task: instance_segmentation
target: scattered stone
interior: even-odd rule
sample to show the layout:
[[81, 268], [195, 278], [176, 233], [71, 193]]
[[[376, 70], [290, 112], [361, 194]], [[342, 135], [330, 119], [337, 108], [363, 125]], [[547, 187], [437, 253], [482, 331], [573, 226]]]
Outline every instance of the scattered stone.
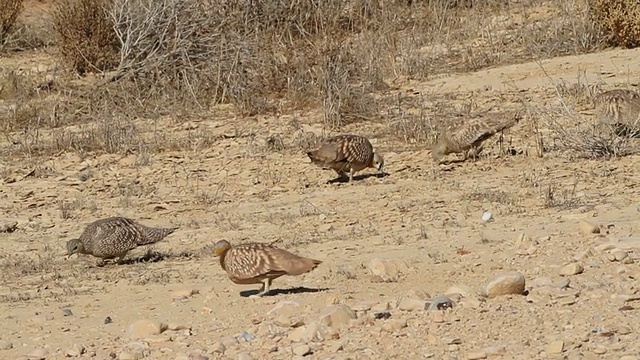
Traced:
[[78, 357], [86, 352], [85, 347], [81, 344], [73, 344], [71, 348], [66, 351], [65, 354], [68, 357]]
[[462, 343], [461, 339], [460, 339], [456, 337], [443, 337], [441, 338], [444, 344], [449, 345], [458, 345]]
[[568, 278], [563, 278], [551, 284], [551, 286], [555, 288], [562, 289], [568, 288], [571, 283], [571, 280]]
[[443, 310], [451, 308], [455, 305], [454, 304], [452, 300], [446, 296], [442, 295], [440, 295], [433, 299], [428, 307], [429, 312], [430, 311], [435, 310]]
[[407, 264], [403, 261], [394, 259], [390, 260], [386, 260], [378, 258], [375, 258], [369, 261], [368, 267], [371, 273], [375, 276], [380, 277], [383, 281], [388, 282], [397, 281], [401, 275], [407, 272], [409, 268]]
[[579, 222], [579, 229], [584, 235], [596, 234], [600, 233], [600, 228], [597, 226], [587, 221], [583, 220]]
[[190, 330], [191, 328], [192, 327], [183, 324], [173, 323], [171, 322], [166, 325], [166, 330], [176, 331], [185, 330]]
[[564, 349], [564, 341], [560, 340], [559, 341], [555, 341], [548, 345], [546, 351], [549, 354], [559, 354], [563, 353]]
[[388, 302], [385, 301], [385, 302], [380, 303], [371, 307], [371, 311], [372, 311], [375, 313], [385, 312], [389, 310], [390, 310], [390, 306]]
[[469, 297], [474, 296], [475, 292], [471, 287], [464, 285], [455, 285], [447, 289], [444, 294], [448, 296], [450, 295], [457, 294], [461, 295], [463, 297]]
[[268, 316], [272, 318], [274, 324], [283, 327], [298, 327], [304, 325], [304, 321], [301, 315], [300, 316], [301, 312], [299, 308], [299, 303], [292, 301], [282, 301], [269, 311], [267, 313]]
[[304, 344], [302, 345], [293, 346], [292, 351], [294, 355], [303, 356], [309, 354], [311, 351], [309, 345]]
[[229, 336], [222, 338], [220, 341], [226, 349], [234, 346], [238, 344], [238, 339], [232, 336]]
[[148, 337], [154, 335], [158, 335], [167, 329], [167, 325], [160, 322], [156, 320], [144, 319], [131, 324], [129, 328], [129, 332], [130, 338], [135, 339], [139, 339]]
[[255, 340], [256, 336], [246, 331], [242, 331], [241, 333], [236, 336], [236, 337], [238, 340], [238, 342], [250, 342], [254, 340]]
[[466, 359], [468, 360], [472, 360], [485, 359], [489, 356], [483, 351], [474, 351], [476, 352], [471, 352], [467, 354]]
[[558, 304], [566, 306], [575, 304], [576, 300], [576, 298], [574, 297], [563, 297], [558, 300]]
[[290, 332], [287, 338], [293, 342], [303, 342], [322, 341], [326, 339], [335, 337], [336, 332], [327, 326], [317, 322], [313, 322], [307, 325], [297, 328]]
[[425, 310], [428, 306], [428, 302], [424, 300], [417, 299], [412, 297], [402, 297], [399, 302], [397, 306], [399, 310], [408, 311]]
[[324, 347], [325, 350], [330, 353], [335, 353], [340, 351], [344, 349], [344, 345], [342, 343], [338, 342], [333, 342]]
[[118, 360], [138, 360], [143, 358], [142, 353], [138, 352], [136, 352], [122, 351], [118, 356]]
[[243, 352], [238, 354], [237, 355], [235, 359], [236, 360], [255, 360], [253, 356], [249, 353], [245, 352]]
[[623, 335], [627, 335], [631, 333], [632, 332], [631, 329], [625, 326], [620, 326], [618, 329], [618, 334]]
[[320, 312], [318, 318], [319, 323], [335, 329], [348, 325], [350, 320], [357, 318], [355, 313], [349, 306], [345, 305], [333, 305], [327, 307]]
[[33, 360], [45, 360], [48, 354], [48, 351], [44, 349], [35, 349], [27, 354], [28, 359]]
[[109, 324], [113, 322], [112, 318], [109, 316], [107, 316], [104, 321], [104, 324]]
[[580, 274], [584, 271], [584, 267], [578, 263], [573, 262], [575, 263], [571, 263], [564, 266], [560, 269], [559, 274], [563, 276], [568, 276]]
[[214, 353], [218, 353], [223, 354], [226, 350], [226, 349], [225, 345], [221, 342], [217, 341], [210, 347], [209, 352]]
[[607, 348], [601, 345], [597, 345], [593, 351], [594, 353], [598, 355], [602, 355], [607, 353]]
[[615, 249], [610, 252], [610, 253], [613, 257], [615, 261], [618, 261], [621, 262], [628, 258], [628, 253], [625, 251], [621, 249]]
[[524, 275], [516, 271], [511, 272], [504, 272], [496, 275], [486, 284], [483, 290], [483, 294], [489, 298], [493, 298], [498, 296], [512, 294], [524, 294], [526, 282]]
[[13, 348], [13, 346], [12, 342], [5, 340], [0, 340], [0, 350], [8, 350]]
[[63, 315], [64, 316], [72, 316], [73, 314], [72, 310], [68, 308], [64, 308], [62, 309]]
[[549, 277], [539, 277], [534, 279], [530, 282], [530, 286], [533, 288], [547, 287], [551, 287], [553, 283], [553, 280]]
[[483, 351], [485, 353], [489, 356], [500, 356], [505, 354], [506, 352], [506, 347], [503, 345], [494, 345], [496, 346], [492, 346], [484, 348]]
[[407, 327], [407, 320], [405, 319], [394, 319], [386, 321], [381, 328], [386, 331], [391, 333]]

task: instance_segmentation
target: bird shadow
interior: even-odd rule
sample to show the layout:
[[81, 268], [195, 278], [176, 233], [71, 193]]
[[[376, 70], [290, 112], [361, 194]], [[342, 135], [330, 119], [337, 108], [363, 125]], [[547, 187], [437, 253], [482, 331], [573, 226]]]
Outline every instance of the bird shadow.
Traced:
[[[373, 173], [354, 175], [353, 179], [354, 181], [358, 181], [373, 177], [382, 178], [386, 177], [390, 175], [389, 173], [384, 172], [382, 173]], [[348, 183], [349, 181], [349, 176], [347, 175], [343, 175], [345, 176], [340, 176], [334, 179], [327, 181], [328, 184], [344, 183]]]
[[[315, 293], [330, 290], [330, 288], [317, 288], [297, 287], [292, 288], [284, 289], [272, 289], [266, 294], [263, 296], [268, 297], [282, 295], [292, 294]], [[260, 290], [247, 290], [239, 292], [241, 297], [247, 297], [258, 294]]]

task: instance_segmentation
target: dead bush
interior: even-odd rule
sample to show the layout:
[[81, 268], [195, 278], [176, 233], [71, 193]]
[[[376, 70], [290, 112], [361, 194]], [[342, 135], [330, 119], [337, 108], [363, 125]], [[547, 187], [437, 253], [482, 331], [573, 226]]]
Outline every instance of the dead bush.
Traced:
[[4, 48], [4, 45], [9, 41], [12, 34], [14, 30], [17, 20], [18, 16], [23, 8], [23, 0], [4, 0], [0, 2], [0, 49]]
[[609, 44], [613, 46], [623, 46], [629, 48], [637, 47], [640, 43], [640, 6], [636, 0], [593, 0], [591, 7], [591, 16], [594, 23], [606, 34]]
[[112, 6], [114, 0], [60, 0], [56, 5], [53, 12], [54, 29], [59, 39], [58, 44], [62, 55], [75, 71], [82, 75], [87, 72], [111, 70], [116, 67], [120, 58], [120, 45], [108, 13]]
[[555, 136], [555, 144], [562, 150], [571, 152], [582, 158], [602, 158], [623, 157], [637, 153], [639, 149], [634, 139], [627, 137], [619, 136], [614, 126], [603, 124], [589, 123], [579, 117], [566, 107], [560, 110], [546, 109], [540, 113], [547, 128], [550, 129]]

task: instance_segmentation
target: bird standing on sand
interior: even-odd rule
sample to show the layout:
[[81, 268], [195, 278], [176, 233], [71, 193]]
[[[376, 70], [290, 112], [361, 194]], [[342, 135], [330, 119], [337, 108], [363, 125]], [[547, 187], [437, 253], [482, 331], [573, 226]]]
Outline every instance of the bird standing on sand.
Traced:
[[593, 99], [596, 117], [600, 123], [614, 126], [615, 133], [620, 136], [624, 135], [636, 137], [640, 134], [640, 93], [629, 89], [614, 89], [597, 94]]
[[438, 163], [445, 156], [452, 153], [463, 153], [463, 161], [467, 159], [471, 152], [475, 158], [479, 154], [482, 149], [482, 143], [495, 134], [516, 125], [522, 118], [520, 113], [516, 112], [513, 117], [507, 119], [495, 117], [478, 118], [470, 120], [456, 129], [450, 134], [444, 133], [439, 140], [431, 150], [433, 160]]
[[271, 245], [262, 243], [248, 243], [232, 246], [227, 240], [220, 240], [214, 244], [215, 253], [220, 259], [221, 268], [226, 271], [230, 280], [237, 284], [255, 284], [262, 283], [259, 293], [251, 296], [261, 297], [269, 292], [272, 281], [284, 275], [294, 276], [306, 273], [316, 268], [322, 261], [312, 259], [299, 256], [282, 249], [277, 248]]
[[117, 258], [118, 265], [129, 251], [139, 246], [156, 243], [175, 231], [178, 227], [168, 228], [157, 228], [145, 226], [137, 223], [132, 219], [121, 217], [109, 217], [111, 218], [100, 219], [89, 224], [78, 239], [72, 239], [67, 242], [67, 258], [75, 253], [92, 255], [101, 259], [98, 264], [103, 264], [106, 259]]
[[323, 169], [333, 169], [342, 178], [349, 172], [349, 181], [353, 181], [354, 174], [366, 168], [375, 168], [379, 173], [383, 173], [384, 161], [383, 156], [373, 150], [373, 146], [367, 138], [361, 136], [349, 134], [333, 136], [326, 140], [319, 149], [306, 153], [312, 162]]

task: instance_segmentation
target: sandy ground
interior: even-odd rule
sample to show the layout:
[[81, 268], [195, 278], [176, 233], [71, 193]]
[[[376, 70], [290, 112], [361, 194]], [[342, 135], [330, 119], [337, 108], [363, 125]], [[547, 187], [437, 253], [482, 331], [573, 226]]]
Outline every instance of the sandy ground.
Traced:
[[[497, 146], [489, 140], [485, 158], [449, 166], [434, 165], [425, 146], [410, 145], [389, 134], [390, 125], [382, 122], [356, 124], [344, 131], [368, 136], [385, 158], [388, 177], [364, 177], [350, 184], [326, 184], [335, 174], [312, 166], [297, 144], [302, 132], [322, 132], [314, 116], [238, 119], [221, 109], [207, 119], [178, 125], [170, 121], [160, 122], [170, 136], [187, 138], [206, 133], [213, 143], [204, 150], [160, 153], [140, 156], [58, 154], [29, 163], [3, 159], [0, 198], [4, 224], [19, 223], [13, 232], [0, 233], [2, 284], [0, 288], [0, 359], [16, 359], [31, 353], [32, 358], [61, 359], [71, 356], [98, 359], [291, 359], [304, 354], [307, 359], [551, 359], [640, 359], [640, 325], [636, 311], [638, 268], [638, 187], [637, 156], [611, 160], [580, 160], [559, 152], [549, 152], [542, 158], [534, 157], [535, 142], [530, 133], [531, 116], [507, 133], [505, 139], [520, 155], [496, 157]], [[428, 94], [438, 93], [454, 102], [470, 98], [485, 105], [512, 110], [522, 98], [528, 106], [556, 103], [554, 84], [577, 81], [579, 75], [611, 85], [626, 83], [640, 75], [639, 50], [615, 51], [508, 66], [420, 83], [411, 83], [396, 89], [409, 101], [431, 103]], [[324, 261], [315, 271], [299, 277], [284, 277], [275, 281], [276, 295], [257, 299], [239, 294], [259, 287], [231, 284], [213, 254], [211, 245], [218, 240], [271, 242], [296, 253]], [[144, 248], [131, 252], [128, 259], [148, 259], [116, 266], [96, 267], [94, 257], [64, 257], [66, 240], [79, 235], [86, 224], [98, 218], [118, 215], [131, 217], [147, 225], [181, 227], [147, 254]], [[334, 319], [331, 331], [323, 327], [318, 336], [300, 337], [300, 330], [281, 324], [269, 311], [288, 302], [299, 305], [283, 317], [301, 319], [306, 329], [340, 303], [354, 310], [358, 320]], [[527, 278], [526, 294], [485, 299], [474, 293], [501, 271], [518, 271]], [[459, 288], [453, 309], [430, 311], [397, 309], [398, 300], [430, 298], [454, 291]], [[367, 264], [374, 258], [392, 260], [408, 266], [397, 277], [383, 281], [371, 274]], [[152, 329], [159, 322], [171, 325], [160, 335], [143, 331], [132, 339], [131, 324], [147, 319]], [[280, 134], [286, 149], [269, 151], [263, 140], [270, 134]], [[618, 241], [626, 256], [613, 254], [600, 244]], [[601, 227], [601, 234], [588, 233], [582, 220]], [[375, 313], [389, 309], [389, 319], [375, 319]], [[576, 261], [584, 271], [570, 276], [572, 266]], [[492, 212], [492, 222], [481, 221], [484, 211]]]

